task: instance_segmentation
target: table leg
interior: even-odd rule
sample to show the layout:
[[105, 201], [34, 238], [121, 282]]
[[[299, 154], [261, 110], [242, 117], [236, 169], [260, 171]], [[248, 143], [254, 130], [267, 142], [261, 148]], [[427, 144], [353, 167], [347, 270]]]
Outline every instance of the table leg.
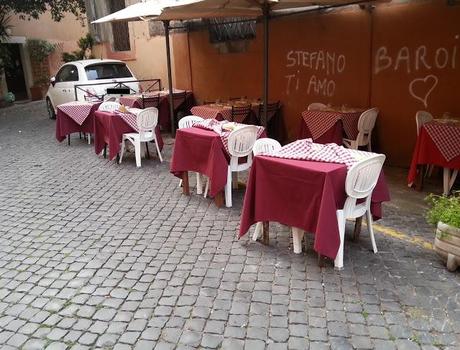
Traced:
[[107, 157], [107, 144], [105, 144], [104, 147], [103, 154], [105, 160]]
[[263, 224], [263, 232], [262, 243], [266, 245], [269, 245], [269, 223], [268, 221], [264, 221]]
[[183, 194], [187, 195], [188, 196], [190, 195], [189, 182], [188, 172], [186, 171], [185, 170], [182, 174], [182, 184]]
[[221, 190], [220, 192], [218, 192], [214, 198], [215, 205], [219, 208], [223, 206], [224, 202], [224, 198], [223, 193]]
[[318, 266], [320, 267], [324, 267], [325, 265], [325, 257], [322, 255], [318, 253]]
[[353, 235], [353, 239], [355, 242], [359, 240], [360, 232], [361, 234], [362, 222], [362, 217], [358, 217], [360, 218], [356, 218], [354, 230]]
[[68, 144], [70, 147], [70, 134], [68, 134], [67, 137]]
[[426, 169], [424, 165], [420, 165], [416, 167], [418, 168], [417, 176], [415, 182], [415, 189], [418, 191], [422, 191], [423, 189], [424, 183], [424, 179], [425, 169]]

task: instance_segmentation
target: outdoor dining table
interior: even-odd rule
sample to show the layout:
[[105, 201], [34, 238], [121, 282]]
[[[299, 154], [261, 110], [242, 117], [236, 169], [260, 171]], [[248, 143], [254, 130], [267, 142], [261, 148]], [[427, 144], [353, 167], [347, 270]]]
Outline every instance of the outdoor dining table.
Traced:
[[416, 182], [420, 190], [423, 184], [423, 177], [421, 169], [424, 165], [434, 165], [444, 168], [444, 194], [448, 194], [453, 184], [451, 172], [460, 171], [460, 120], [436, 119], [431, 122], [424, 124], [421, 128], [418, 136], [413, 154], [408, 176], [408, 183], [410, 186]]
[[[85, 133], [94, 133], [94, 114], [101, 102], [75, 101], [63, 104], [57, 106], [55, 133], [56, 139], [61, 142], [72, 133], [80, 132]], [[69, 140], [69, 145], [70, 143], [70, 137]]]
[[[121, 145], [123, 134], [127, 133], [138, 132], [136, 125], [136, 118], [134, 114], [102, 111], [94, 111], [94, 137], [95, 153], [100, 154], [108, 145], [109, 149], [109, 160], [114, 159], [119, 153]], [[155, 131], [160, 151], [163, 147], [164, 143], [160, 131], [158, 124]]]
[[[142, 94], [124, 95], [119, 98], [119, 102], [127, 107], [138, 108], [143, 108], [143, 96], [146, 100], [145, 103], [145, 107], [157, 107], [159, 111], [158, 122], [161, 130], [170, 130], [170, 122], [169, 95], [169, 91], [161, 90], [157, 91], [147, 92]], [[193, 105], [193, 93], [190, 91], [186, 91], [186, 99], [185, 104], [189, 106]], [[159, 105], [154, 105], [154, 102], [147, 99], [152, 98], [159, 96]], [[174, 90], [174, 93], [179, 93], [185, 90]], [[174, 110], [179, 107], [179, 105], [175, 105]], [[177, 101], [176, 104], [181, 103], [181, 101]]]
[[[209, 196], [214, 198], [215, 203], [219, 207], [223, 205], [223, 193], [227, 180], [227, 173], [230, 157], [225, 149], [222, 139], [219, 134], [213, 131], [197, 127], [192, 127], [177, 130], [171, 163], [170, 172], [183, 180], [183, 193], [189, 195], [188, 171], [193, 171], [207, 176], [210, 182], [209, 191]], [[266, 137], [265, 130], [260, 137]]]
[[244, 106], [251, 105], [252, 111], [252, 115], [253, 119], [258, 117], [260, 101], [231, 101], [233, 102], [219, 103], [208, 104], [202, 105], [198, 105], [191, 108], [191, 112], [193, 115], [201, 117], [205, 119], [215, 119], [220, 121], [224, 120], [237, 122], [242, 124], [243, 120], [232, 120], [232, 105], [239, 107]]
[[307, 110], [302, 113], [299, 130], [299, 139], [312, 138], [314, 142], [323, 144], [330, 143], [335, 143], [341, 145], [344, 135], [349, 139], [356, 139], [358, 132], [358, 120], [364, 109], [336, 108], [332, 108], [325, 110]]
[[[247, 185], [240, 224], [239, 237], [245, 235], [251, 226], [257, 222], [267, 222], [271, 221], [298, 228], [314, 234], [314, 249], [321, 255], [335, 259], [340, 242], [336, 211], [343, 206], [346, 198], [345, 183], [347, 172], [347, 165], [318, 161], [314, 161], [287, 159], [264, 156], [256, 156], [252, 165]], [[371, 209], [374, 219], [378, 219], [382, 217], [381, 203], [390, 200], [389, 191], [382, 171], [377, 184], [372, 195], [371, 204]]]

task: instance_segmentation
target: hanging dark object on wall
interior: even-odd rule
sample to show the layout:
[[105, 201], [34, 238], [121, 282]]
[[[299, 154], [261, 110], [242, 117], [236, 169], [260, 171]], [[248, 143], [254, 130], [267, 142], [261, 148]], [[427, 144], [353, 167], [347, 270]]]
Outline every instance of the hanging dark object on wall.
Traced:
[[209, 35], [211, 43], [219, 43], [231, 41], [250, 40], [256, 37], [256, 20], [248, 20], [245, 18], [212, 18], [207, 20], [208, 24]]

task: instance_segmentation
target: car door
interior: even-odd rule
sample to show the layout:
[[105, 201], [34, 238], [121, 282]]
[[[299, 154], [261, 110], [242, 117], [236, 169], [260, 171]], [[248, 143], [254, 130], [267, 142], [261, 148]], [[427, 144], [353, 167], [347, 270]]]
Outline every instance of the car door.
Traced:
[[63, 66], [56, 76], [55, 84], [52, 90], [52, 95], [53, 103], [55, 106], [75, 100], [74, 85], [78, 83], [79, 77], [77, 66], [70, 64], [67, 65]]

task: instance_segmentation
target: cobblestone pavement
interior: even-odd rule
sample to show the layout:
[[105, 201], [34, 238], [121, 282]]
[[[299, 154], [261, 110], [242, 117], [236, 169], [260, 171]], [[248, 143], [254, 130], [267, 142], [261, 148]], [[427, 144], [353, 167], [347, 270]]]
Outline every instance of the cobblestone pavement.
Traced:
[[[189, 349], [194, 348], [255, 349], [460, 349], [459, 274], [447, 272], [433, 251], [377, 232], [378, 254], [372, 254], [365, 228], [359, 242], [346, 241], [345, 269], [337, 273], [330, 263], [324, 268], [319, 268], [309, 239], [309, 249], [302, 255], [293, 255], [288, 228], [274, 224], [269, 247], [250, 242], [247, 237], [239, 241], [235, 239], [241, 210], [242, 192], [236, 195], [234, 209], [217, 209], [210, 200], [195, 195], [184, 197], [178, 187], [178, 179], [170, 175], [168, 162], [161, 164], [155, 159], [143, 161], [142, 169], [136, 169], [132, 155], [119, 165], [95, 155], [93, 149], [74, 136], [70, 147], [54, 140], [54, 121], [47, 119], [43, 103], [34, 103], [0, 111], [0, 348], [45, 349], [113, 348], [118, 349]], [[423, 195], [404, 188], [403, 172], [393, 169], [386, 169], [396, 197], [386, 208], [387, 217], [378, 224], [431, 241], [434, 229], [424, 223], [420, 201]], [[165, 158], [170, 159], [171, 143], [169, 139]]]

